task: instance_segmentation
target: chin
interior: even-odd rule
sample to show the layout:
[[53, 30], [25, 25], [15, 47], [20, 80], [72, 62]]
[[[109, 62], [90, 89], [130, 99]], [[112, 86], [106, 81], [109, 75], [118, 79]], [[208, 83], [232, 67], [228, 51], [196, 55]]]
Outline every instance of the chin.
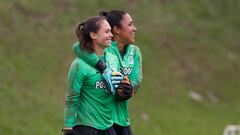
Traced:
[[129, 44], [134, 44], [135, 40], [134, 39], [130, 41]]

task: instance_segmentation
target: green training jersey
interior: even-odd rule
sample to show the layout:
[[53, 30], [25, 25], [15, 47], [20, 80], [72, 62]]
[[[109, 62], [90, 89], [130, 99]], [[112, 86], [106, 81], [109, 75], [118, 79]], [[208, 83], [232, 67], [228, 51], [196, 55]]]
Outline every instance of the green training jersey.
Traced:
[[[105, 52], [109, 52], [116, 56], [117, 56], [120, 67], [118, 68], [120, 72], [124, 75], [128, 76], [134, 88], [134, 89], [136, 93], [137, 88], [139, 88], [142, 80], [142, 59], [140, 50], [137, 46], [131, 45], [126, 46], [126, 51], [124, 55], [122, 55], [119, 51], [117, 46], [117, 42], [112, 42], [112, 43], [111, 47], [106, 48]], [[131, 123], [130, 122], [128, 114], [128, 101], [117, 101], [116, 99], [115, 104], [115, 108], [113, 114], [113, 119], [114, 123], [115, 123], [122, 126], [127, 126]], [[79, 42], [78, 42], [74, 44], [73, 48], [76, 55], [81, 58], [92, 66], [95, 66], [99, 59], [95, 53], [88, 54], [80, 49]]]
[[[113, 95], [106, 92], [106, 85], [100, 73], [94, 68], [81, 59], [77, 57], [72, 63], [68, 75], [68, 85], [64, 110], [64, 127], [73, 127], [76, 125], [83, 125], [92, 127], [100, 130], [104, 130], [112, 126], [113, 122], [112, 113], [115, 105], [114, 102], [115, 98]], [[110, 68], [118, 67], [116, 57], [110, 54], [105, 53], [103, 59]]]
[[135, 90], [136, 90], [140, 87], [142, 79], [142, 59], [140, 49], [136, 46], [132, 45], [128, 45], [126, 48], [126, 52], [122, 55], [119, 51], [118, 49], [117, 42], [112, 42], [111, 47], [106, 48], [106, 52], [112, 53], [113, 55], [117, 56], [117, 57], [119, 61], [120, 67], [120, 71], [123, 75], [128, 76], [129, 79]]
[[[132, 45], [128, 45], [126, 48], [126, 51], [124, 55], [121, 55], [118, 49], [117, 44], [117, 43], [113, 41], [111, 46], [105, 49], [106, 52], [109, 52], [116, 56], [117, 56], [118, 59], [120, 64], [120, 71], [123, 75], [127, 75], [129, 78], [136, 92], [136, 90], [140, 87], [142, 79], [142, 59], [140, 49], [136, 46]], [[74, 53], [80, 58], [84, 60], [85, 62], [94, 67], [97, 63], [99, 61], [99, 57], [94, 53], [88, 53], [87, 51], [83, 51], [81, 50], [79, 42], [76, 42], [73, 46]]]

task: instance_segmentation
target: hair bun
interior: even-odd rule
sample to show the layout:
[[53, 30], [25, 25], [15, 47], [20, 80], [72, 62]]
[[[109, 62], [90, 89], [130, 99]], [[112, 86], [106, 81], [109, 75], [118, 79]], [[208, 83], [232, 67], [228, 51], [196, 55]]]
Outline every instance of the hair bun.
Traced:
[[107, 17], [106, 16], [110, 13], [106, 11], [101, 11], [99, 14], [99, 15]]

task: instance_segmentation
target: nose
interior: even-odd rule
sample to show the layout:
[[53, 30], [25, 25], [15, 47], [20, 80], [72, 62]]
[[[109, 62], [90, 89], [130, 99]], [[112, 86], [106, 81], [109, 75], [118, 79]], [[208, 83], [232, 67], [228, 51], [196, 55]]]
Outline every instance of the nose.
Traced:
[[134, 24], [133, 26], [133, 30], [136, 31], [137, 31], [137, 28]]
[[110, 37], [113, 38], [113, 35], [111, 31], [110, 33]]

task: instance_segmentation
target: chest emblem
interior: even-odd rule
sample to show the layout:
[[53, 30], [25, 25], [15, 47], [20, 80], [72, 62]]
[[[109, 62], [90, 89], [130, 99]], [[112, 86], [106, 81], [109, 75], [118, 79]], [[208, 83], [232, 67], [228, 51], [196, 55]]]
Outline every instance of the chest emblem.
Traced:
[[132, 55], [130, 55], [128, 60], [129, 64], [134, 64], [134, 60]]

